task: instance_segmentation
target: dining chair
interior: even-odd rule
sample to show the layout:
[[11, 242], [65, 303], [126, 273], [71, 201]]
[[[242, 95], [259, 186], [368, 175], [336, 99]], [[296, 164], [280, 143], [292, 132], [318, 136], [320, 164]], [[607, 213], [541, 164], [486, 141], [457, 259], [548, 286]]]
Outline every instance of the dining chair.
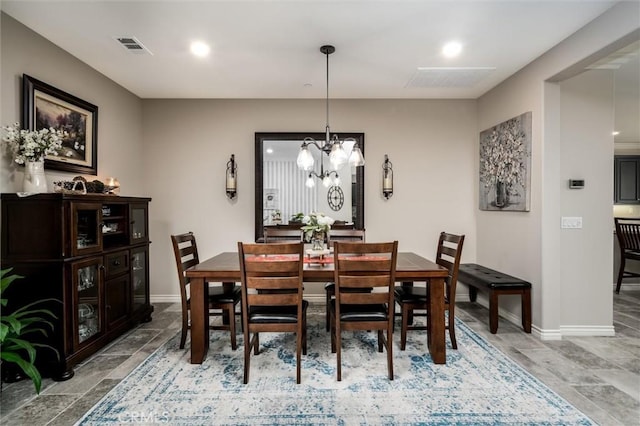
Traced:
[[[330, 248], [335, 241], [354, 241], [365, 242], [365, 230], [361, 229], [335, 229], [331, 228], [328, 234], [328, 245]], [[326, 324], [326, 332], [330, 331], [330, 314], [329, 305], [331, 301], [335, 296], [335, 282], [328, 282], [325, 284], [326, 302], [325, 308]]]
[[620, 250], [620, 263], [615, 292], [619, 294], [623, 278], [636, 277], [640, 277], [640, 273], [626, 268], [626, 261], [631, 260], [640, 261], [640, 218], [622, 218], [616, 217], [614, 220], [616, 234]]
[[[190, 311], [191, 307], [189, 279], [185, 275], [185, 271], [189, 268], [198, 264], [199, 260], [196, 239], [193, 232], [171, 235], [171, 237], [179, 279], [182, 310], [182, 325], [180, 349], [184, 348], [188, 329], [190, 328]], [[215, 330], [229, 330], [232, 349], [236, 351], [235, 307], [241, 300], [241, 291], [240, 286], [233, 286], [230, 290], [219, 284], [215, 285], [208, 284], [208, 302], [209, 316], [223, 316], [222, 325], [210, 325], [209, 328]]]
[[[370, 331], [375, 329], [378, 333], [378, 351], [383, 353], [383, 346], [387, 352], [388, 378], [393, 381], [393, 356], [394, 288], [398, 242], [367, 243], [361, 242], [345, 242], [335, 241], [334, 246], [334, 264], [335, 298], [330, 301], [331, 319], [331, 340], [332, 352], [336, 353], [337, 363], [337, 380], [341, 381], [341, 366], [342, 332], [354, 330]], [[373, 291], [365, 290], [373, 287]]]
[[299, 229], [281, 229], [265, 227], [263, 232], [264, 238], [264, 243], [285, 242], [298, 242], [302, 241], [303, 236], [303, 232]]
[[[441, 232], [439, 237], [436, 258], [436, 263], [448, 269], [448, 276], [445, 280], [445, 311], [449, 317], [446, 327], [449, 331], [450, 338], [453, 349], [457, 349], [457, 344], [455, 336], [455, 301], [458, 273], [464, 240], [465, 236]], [[426, 325], [412, 325], [413, 316], [427, 316], [426, 311], [429, 305], [427, 286], [415, 286], [406, 283], [401, 286], [395, 286], [395, 301], [399, 304], [401, 313], [401, 350], [405, 350], [407, 330], [427, 330], [429, 325], [427, 320]], [[416, 314], [416, 310], [423, 312]]]
[[296, 383], [301, 384], [301, 352], [306, 355], [307, 350], [306, 339], [306, 311], [309, 303], [303, 299], [303, 272], [304, 246], [302, 242], [294, 243], [250, 244], [238, 242], [238, 250], [241, 274], [242, 294], [242, 315], [244, 335], [244, 384], [248, 383], [250, 367], [251, 349], [257, 356], [259, 352], [259, 332], [296, 332]]

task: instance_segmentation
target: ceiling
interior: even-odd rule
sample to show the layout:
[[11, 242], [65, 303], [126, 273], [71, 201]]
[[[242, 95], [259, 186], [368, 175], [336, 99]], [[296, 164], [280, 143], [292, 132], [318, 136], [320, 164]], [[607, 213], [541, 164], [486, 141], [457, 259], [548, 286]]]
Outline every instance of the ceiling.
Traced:
[[[477, 98], [611, 7], [616, 1], [538, 1], [525, 0], [375, 1], [264, 0], [254, 1], [114, 1], [1, 0], [0, 7], [6, 13], [142, 98], [324, 98], [326, 94], [326, 61], [318, 47], [332, 43], [337, 49], [330, 57], [330, 98]], [[197, 39], [211, 44], [211, 54], [203, 59], [191, 56], [188, 44]], [[117, 41], [117, 37], [135, 37], [150, 53], [132, 54]], [[458, 40], [464, 46], [461, 55], [453, 60], [440, 54], [443, 43]]]

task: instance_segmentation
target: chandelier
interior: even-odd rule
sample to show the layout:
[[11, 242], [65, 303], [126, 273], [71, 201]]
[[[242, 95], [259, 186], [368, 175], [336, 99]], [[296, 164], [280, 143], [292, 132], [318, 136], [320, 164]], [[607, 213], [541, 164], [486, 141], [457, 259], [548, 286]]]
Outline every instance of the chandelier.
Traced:
[[[349, 137], [341, 141], [335, 133], [332, 137], [329, 122], [329, 55], [335, 52], [335, 47], [330, 45], [324, 45], [319, 49], [326, 57], [326, 118], [325, 137], [324, 141], [317, 141], [310, 137], [304, 139], [297, 157], [297, 164], [299, 168], [305, 171], [310, 171], [305, 185], [310, 188], [316, 185], [314, 177], [320, 179], [325, 187], [332, 185], [339, 185], [340, 181], [337, 170], [348, 162], [352, 166], [363, 166], [365, 162], [360, 148], [355, 139]], [[313, 169], [315, 160], [309, 150], [308, 146], [314, 146], [321, 151], [320, 174], [316, 173]], [[324, 170], [323, 153], [328, 155], [332, 170]], [[349, 156], [346, 151], [343, 145], [348, 140], [355, 142]]]

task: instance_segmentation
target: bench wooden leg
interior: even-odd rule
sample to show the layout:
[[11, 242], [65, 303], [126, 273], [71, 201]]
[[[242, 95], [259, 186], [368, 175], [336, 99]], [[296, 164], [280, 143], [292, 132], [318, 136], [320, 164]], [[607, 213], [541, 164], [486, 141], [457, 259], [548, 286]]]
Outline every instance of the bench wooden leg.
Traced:
[[490, 291], [490, 331], [493, 335], [497, 333], [498, 325], [498, 306], [499, 308], [498, 299], [499, 294], [495, 291]]
[[469, 296], [470, 302], [476, 302], [477, 298], [477, 288], [473, 287], [474, 286], [469, 286]]
[[526, 333], [531, 333], [531, 294], [530, 289], [524, 289], [521, 296], [521, 300], [522, 308], [521, 306], [522, 316], [522, 322], [523, 328]]

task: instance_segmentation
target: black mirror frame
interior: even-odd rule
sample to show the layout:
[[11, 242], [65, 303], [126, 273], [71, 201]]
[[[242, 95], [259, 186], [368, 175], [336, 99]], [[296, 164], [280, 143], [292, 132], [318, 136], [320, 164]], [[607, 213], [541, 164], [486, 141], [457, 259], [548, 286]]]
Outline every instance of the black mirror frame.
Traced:
[[[326, 134], [322, 133], [273, 132], [255, 132], [255, 139], [255, 241], [262, 241], [264, 230], [263, 219], [263, 149], [265, 140], [279, 140], [284, 141], [288, 140], [295, 141], [299, 143], [306, 137], [310, 137], [320, 141], [324, 140]], [[355, 205], [356, 211], [354, 223], [355, 229], [364, 229], [364, 166], [356, 167]], [[365, 148], [364, 133], [335, 133], [340, 140], [351, 138], [355, 139], [364, 156]]]

